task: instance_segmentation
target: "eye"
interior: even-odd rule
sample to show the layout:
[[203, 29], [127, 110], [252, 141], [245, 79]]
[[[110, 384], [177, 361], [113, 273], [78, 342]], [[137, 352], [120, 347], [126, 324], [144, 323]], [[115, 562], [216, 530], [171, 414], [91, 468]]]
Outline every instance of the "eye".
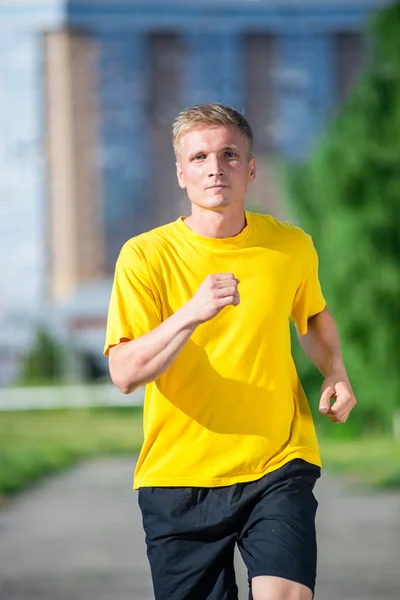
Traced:
[[199, 154], [194, 157], [193, 157], [192, 161], [196, 161], [203, 160], [206, 158], [205, 154]]
[[237, 156], [235, 152], [231, 151], [226, 151], [225, 154], [226, 157], [229, 158], [235, 158]]

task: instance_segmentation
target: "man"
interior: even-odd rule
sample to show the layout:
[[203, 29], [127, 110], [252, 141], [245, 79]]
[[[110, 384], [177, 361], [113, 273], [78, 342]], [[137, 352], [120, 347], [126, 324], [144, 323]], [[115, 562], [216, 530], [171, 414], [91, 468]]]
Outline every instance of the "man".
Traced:
[[251, 596], [256, 600], [310, 600], [313, 595], [316, 572], [315, 512], [317, 504], [312, 491], [320, 472], [320, 457], [312, 418], [291, 357], [289, 319], [296, 323], [304, 349], [325, 377], [319, 410], [335, 423], [344, 423], [356, 402], [344, 368], [336, 326], [323, 298], [318, 279], [318, 260], [310, 237], [298, 228], [265, 215], [249, 213], [244, 207], [247, 185], [255, 180], [256, 164], [252, 154], [252, 131], [246, 119], [232, 108], [213, 104], [196, 106], [180, 114], [174, 123], [173, 136], [179, 185], [186, 190], [191, 203], [191, 215], [135, 237], [124, 245], [117, 263], [109, 313], [105, 351], [108, 356], [112, 381], [126, 394], [147, 383], [144, 411], [144, 442], [135, 471], [134, 488], [138, 489], [156, 600], [237, 600], [233, 558], [236, 543], [247, 566]]

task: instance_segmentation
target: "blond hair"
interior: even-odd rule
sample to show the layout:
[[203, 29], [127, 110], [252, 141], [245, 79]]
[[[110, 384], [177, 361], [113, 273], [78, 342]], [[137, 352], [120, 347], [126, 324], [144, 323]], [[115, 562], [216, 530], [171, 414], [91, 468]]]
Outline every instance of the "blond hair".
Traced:
[[183, 136], [190, 131], [204, 127], [210, 126], [227, 125], [234, 125], [238, 127], [249, 148], [249, 155], [252, 156], [253, 140], [253, 133], [250, 125], [247, 120], [243, 115], [233, 108], [216, 103], [204, 104], [196, 105], [179, 113], [173, 124], [173, 144], [176, 158], [179, 159], [179, 147]]

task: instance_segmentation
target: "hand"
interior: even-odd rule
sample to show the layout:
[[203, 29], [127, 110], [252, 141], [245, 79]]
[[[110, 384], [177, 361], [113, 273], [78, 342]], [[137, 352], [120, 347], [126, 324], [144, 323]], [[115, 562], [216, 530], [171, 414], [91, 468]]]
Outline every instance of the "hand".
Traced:
[[[333, 373], [326, 378], [322, 386], [319, 410], [322, 414], [326, 415], [333, 423], [338, 423], [342, 424], [346, 422], [351, 411], [357, 402], [346, 374], [342, 372], [340, 373]], [[332, 405], [331, 402], [332, 397], [334, 401]]]
[[238, 290], [239, 281], [230, 273], [220, 273], [207, 276], [195, 294], [186, 305], [186, 309], [190, 311], [191, 316], [194, 322], [199, 323], [203, 323], [213, 318], [226, 306], [230, 305], [237, 306], [240, 302], [240, 298]]

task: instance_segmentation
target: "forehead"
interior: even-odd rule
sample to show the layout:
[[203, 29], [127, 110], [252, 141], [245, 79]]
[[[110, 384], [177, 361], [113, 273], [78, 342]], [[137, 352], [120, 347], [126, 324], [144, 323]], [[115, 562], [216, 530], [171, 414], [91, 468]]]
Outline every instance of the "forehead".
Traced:
[[246, 149], [247, 145], [239, 128], [234, 125], [213, 125], [194, 129], [187, 132], [182, 137], [180, 147], [182, 154], [191, 153], [201, 150], [211, 152], [215, 152], [227, 146], [237, 146], [235, 147]]

